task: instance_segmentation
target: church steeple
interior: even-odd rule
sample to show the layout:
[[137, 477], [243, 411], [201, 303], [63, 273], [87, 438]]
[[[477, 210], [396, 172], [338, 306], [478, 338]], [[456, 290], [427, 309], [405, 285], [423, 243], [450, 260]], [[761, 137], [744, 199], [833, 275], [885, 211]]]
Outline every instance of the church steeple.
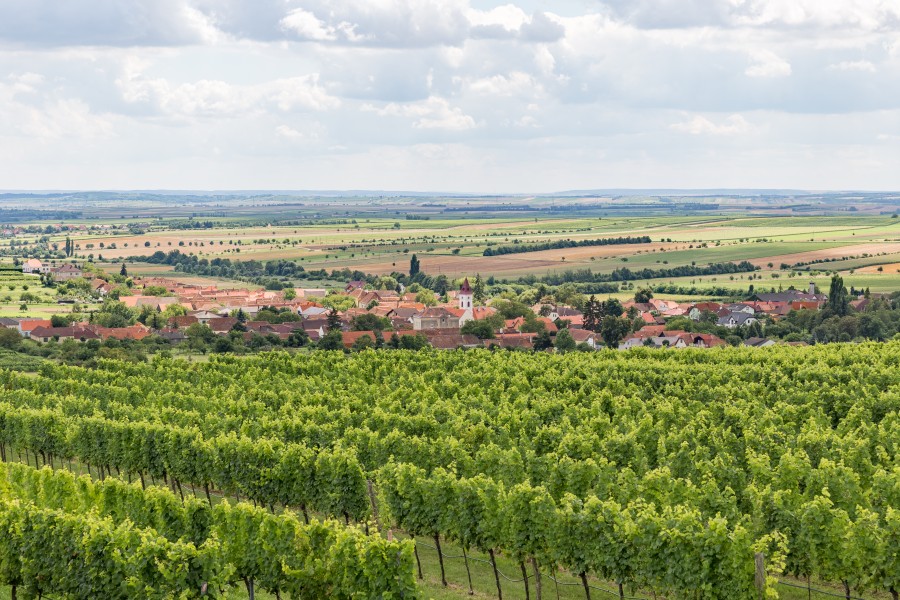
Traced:
[[465, 278], [463, 283], [460, 288], [458, 295], [459, 304], [459, 308], [465, 310], [473, 308], [473, 293], [469, 283], [468, 278]]

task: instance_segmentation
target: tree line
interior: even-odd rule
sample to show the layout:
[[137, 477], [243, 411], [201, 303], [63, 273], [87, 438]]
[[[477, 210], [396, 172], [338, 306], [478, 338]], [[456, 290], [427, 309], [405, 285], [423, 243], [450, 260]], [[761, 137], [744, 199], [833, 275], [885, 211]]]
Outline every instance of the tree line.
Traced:
[[534, 243], [521, 243], [517, 241], [510, 245], [490, 246], [483, 251], [483, 256], [498, 256], [510, 254], [534, 252], [557, 249], [613, 245], [642, 244], [651, 243], [651, 238], [647, 236], [624, 237], [576, 240], [568, 239]]

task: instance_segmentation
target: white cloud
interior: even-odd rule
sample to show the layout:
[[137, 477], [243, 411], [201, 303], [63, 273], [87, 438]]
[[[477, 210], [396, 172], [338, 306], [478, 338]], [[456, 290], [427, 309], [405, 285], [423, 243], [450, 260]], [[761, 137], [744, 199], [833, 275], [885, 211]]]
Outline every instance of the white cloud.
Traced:
[[419, 129], [438, 129], [454, 131], [462, 131], [475, 128], [477, 125], [474, 118], [464, 113], [460, 108], [451, 106], [449, 102], [443, 98], [433, 96], [424, 101], [413, 103], [391, 103], [379, 109], [369, 105], [363, 107], [365, 111], [374, 112], [383, 117], [405, 117], [413, 120], [413, 127]]
[[688, 121], [676, 123], [669, 126], [672, 130], [693, 135], [706, 135], [727, 136], [742, 135], [750, 132], [754, 129], [749, 122], [742, 116], [737, 114], [727, 117], [722, 123], [718, 124], [698, 114]]
[[17, 45], [52, 47], [86, 45], [121, 46], [145, 45], [149, 46], [209, 43], [219, 39], [220, 33], [212, 23], [210, 17], [184, 0], [68, 0], [61, 2], [54, 0], [4, 0], [0, 5], [0, 40]]
[[468, 82], [468, 89], [477, 94], [495, 96], [511, 96], [526, 93], [530, 95], [538, 95], [543, 91], [541, 85], [529, 74], [519, 71], [515, 71], [507, 75], [500, 74], [485, 78], [476, 79]]
[[791, 64], [770, 50], [757, 50], [751, 53], [752, 64], [746, 68], [745, 74], [750, 77], [774, 78], [791, 76], [792, 72]]
[[[888, 170], [869, 172], [868, 156], [881, 156], [884, 163], [900, 162], [900, 156], [882, 136], [900, 136], [900, 2], [887, 0], [609, 0], [587, 4], [581, 0], [179, 0], [8, 0], [0, 3], [0, 153], [7, 173], [24, 182], [29, 173], [43, 184], [43, 172], [58, 173], [60, 188], [96, 175], [98, 183], [158, 177], [152, 187], [216, 185], [224, 171], [237, 183], [245, 172], [250, 187], [267, 187], [295, 180], [324, 187], [343, 185], [349, 168], [360, 167], [354, 187], [401, 187], [458, 185], [458, 176], [442, 176], [440, 170], [467, 167], [469, 189], [588, 187], [593, 183], [644, 184], [643, 174], [652, 171], [665, 185], [735, 182], [760, 184], [811, 181], [821, 188], [824, 169], [852, 146], [854, 162], [825, 173], [843, 187], [854, 177], [864, 187], [900, 181]], [[744, 172], [712, 157], [711, 142], [732, 143]]]
[[354, 43], [366, 41], [366, 37], [357, 34], [355, 25], [346, 21], [342, 21], [334, 25], [328, 25], [313, 14], [301, 8], [293, 10], [285, 17], [281, 21], [282, 28], [295, 34], [302, 39], [317, 41], [336, 41], [341, 40]]
[[0, 83], [0, 141], [5, 137], [21, 136], [45, 142], [69, 139], [92, 140], [111, 137], [115, 132], [113, 116], [94, 113], [86, 102], [78, 98], [62, 97], [44, 93], [39, 88], [44, 81], [43, 76], [33, 73], [26, 73], [21, 75], [10, 77], [10, 84]]
[[872, 62], [865, 60], [858, 60], [854, 61], [843, 61], [829, 65], [828, 70], [845, 71], [857, 71], [874, 73], [877, 70], [875, 66]]
[[275, 132], [278, 137], [294, 142], [317, 142], [321, 137], [318, 128], [310, 128], [304, 131], [288, 125], [282, 124], [275, 127]]
[[230, 118], [272, 109], [284, 112], [311, 110], [318, 111], [333, 109], [340, 106], [340, 100], [330, 95], [319, 83], [319, 75], [315, 74], [275, 80], [255, 85], [238, 85], [218, 80], [202, 80], [190, 83], [174, 84], [167, 80], [158, 78], [151, 79], [133, 74], [116, 81], [126, 102], [147, 104], [164, 115], [175, 117], [211, 117]]

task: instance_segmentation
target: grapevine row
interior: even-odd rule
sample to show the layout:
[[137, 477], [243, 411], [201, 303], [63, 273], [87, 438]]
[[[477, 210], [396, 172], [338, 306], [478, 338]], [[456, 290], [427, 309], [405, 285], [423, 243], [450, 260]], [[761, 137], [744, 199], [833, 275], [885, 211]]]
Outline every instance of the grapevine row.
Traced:
[[252, 595], [257, 587], [276, 595], [287, 593], [294, 599], [343, 598], [417, 598], [418, 594], [413, 576], [412, 547], [408, 542], [391, 542], [330, 521], [303, 523], [289, 513], [275, 515], [243, 503], [232, 505], [224, 502], [211, 507], [205, 502], [189, 497], [182, 501], [166, 489], [141, 487], [111, 478], [99, 483], [64, 471], [40, 470], [13, 463], [0, 466], [0, 581], [21, 589], [27, 597], [52, 593], [64, 596], [108, 598], [166, 598], [221, 597], [226, 584], [242, 583]]

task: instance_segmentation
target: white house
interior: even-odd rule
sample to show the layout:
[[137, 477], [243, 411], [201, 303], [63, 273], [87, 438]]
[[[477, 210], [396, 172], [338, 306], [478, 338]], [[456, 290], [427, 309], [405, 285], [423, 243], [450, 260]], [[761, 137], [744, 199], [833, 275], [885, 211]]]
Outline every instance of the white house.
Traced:
[[732, 329], [744, 325], [748, 326], [759, 321], [754, 316], [743, 312], [734, 312], [719, 318], [717, 325]]
[[22, 272], [27, 274], [44, 273], [43, 266], [40, 260], [32, 258], [25, 261], [22, 266]]

